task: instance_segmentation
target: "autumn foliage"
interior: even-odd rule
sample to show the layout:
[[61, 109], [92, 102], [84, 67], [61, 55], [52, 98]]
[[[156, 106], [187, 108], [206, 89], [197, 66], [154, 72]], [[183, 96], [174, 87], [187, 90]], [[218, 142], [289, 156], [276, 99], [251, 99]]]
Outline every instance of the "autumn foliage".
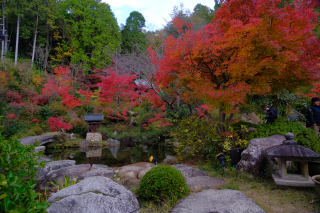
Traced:
[[70, 130], [73, 127], [69, 124], [64, 122], [63, 119], [62, 119], [58, 117], [50, 117], [48, 120], [48, 124], [51, 131], [58, 131], [60, 129]]
[[[246, 94], [254, 93], [259, 95], [285, 88], [291, 90], [300, 85], [307, 85], [319, 79], [320, 45], [319, 40], [312, 34], [317, 22], [317, 13], [301, 1], [288, 4], [283, 8], [277, 7], [281, 0], [226, 0], [211, 23], [198, 31], [189, 30], [177, 39], [170, 35], [166, 41], [165, 54], [163, 59], [157, 59], [149, 47], [151, 55], [158, 70], [157, 81], [161, 83], [162, 88], [169, 88], [173, 84], [181, 90], [183, 100], [190, 103], [196, 103], [201, 108], [200, 104], [204, 102], [219, 109], [220, 113], [220, 132], [226, 131], [239, 104], [244, 103]], [[182, 22], [178, 19], [174, 22], [177, 27], [182, 26]]]

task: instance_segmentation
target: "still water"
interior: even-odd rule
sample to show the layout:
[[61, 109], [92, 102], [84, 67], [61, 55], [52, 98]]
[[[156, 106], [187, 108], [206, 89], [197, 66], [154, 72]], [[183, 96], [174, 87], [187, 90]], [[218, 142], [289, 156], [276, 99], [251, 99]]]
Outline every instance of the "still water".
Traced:
[[92, 148], [52, 149], [46, 149], [45, 155], [53, 160], [75, 160], [77, 164], [84, 164], [88, 163], [93, 164], [101, 164], [113, 167], [118, 167], [129, 164], [148, 161], [149, 157], [153, 156], [161, 162], [165, 159], [166, 155], [172, 154], [171, 150], [167, 149], [163, 146], [151, 146], [139, 145], [132, 143], [121, 143], [120, 145], [114, 146], [110, 146], [106, 148], [100, 148], [96, 149]]

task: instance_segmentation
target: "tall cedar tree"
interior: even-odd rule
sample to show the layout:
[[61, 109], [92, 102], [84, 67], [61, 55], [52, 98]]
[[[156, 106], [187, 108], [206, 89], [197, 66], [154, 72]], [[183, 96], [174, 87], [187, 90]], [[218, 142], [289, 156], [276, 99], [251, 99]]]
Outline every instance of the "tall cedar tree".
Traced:
[[[163, 88], [167, 87], [174, 82], [177, 87], [181, 89], [182, 97], [186, 102], [195, 103], [204, 110], [206, 115], [215, 123], [214, 119], [202, 104], [214, 106], [219, 109], [218, 132], [228, 131], [229, 126], [238, 105], [244, 102], [247, 93], [263, 94], [284, 88], [292, 90], [302, 85], [307, 85], [319, 79], [320, 45], [319, 40], [312, 34], [318, 20], [316, 12], [304, 1], [296, 1], [281, 8], [277, 7], [281, 0], [226, 0], [211, 23], [197, 32], [190, 30], [183, 34], [178, 39], [171, 36], [166, 39], [165, 55], [163, 59], [158, 59], [158, 72], [157, 77]], [[175, 19], [175, 26], [185, 26], [179, 19]], [[157, 58], [153, 54], [154, 60]]]

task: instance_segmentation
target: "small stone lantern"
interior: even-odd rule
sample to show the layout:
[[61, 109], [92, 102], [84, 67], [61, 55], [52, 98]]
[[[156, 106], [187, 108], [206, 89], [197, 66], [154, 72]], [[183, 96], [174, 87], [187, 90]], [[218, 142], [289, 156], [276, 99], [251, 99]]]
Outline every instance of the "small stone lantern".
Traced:
[[[302, 146], [298, 145], [296, 141], [294, 141], [294, 135], [290, 132], [285, 135], [286, 140], [280, 145], [267, 148], [266, 152], [269, 157], [273, 157], [277, 158], [278, 164], [278, 174], [273, 174], [272, 176], [276, 184], [282, 186], [310, 187], [314, 187], [314, 184], [309, 175], [308, 166], [308, 160], [315, 159], [320, 159], [320, 155]], [[296, 165], [296, 170], [290, 173], [287, 167], [287, 163]]]
[[90, 114], [86, 114], [84, 117], [84, 121], [88, 123], [88, 132], [86, 136], [86, 140], [91, 141], [102, 141], [102, 135], [99, 131], [98, 133], [98, 129], [102, 123], [100, 122], [104, 120], [104, 116], [101, 114], [96, 114], [92, 113]]

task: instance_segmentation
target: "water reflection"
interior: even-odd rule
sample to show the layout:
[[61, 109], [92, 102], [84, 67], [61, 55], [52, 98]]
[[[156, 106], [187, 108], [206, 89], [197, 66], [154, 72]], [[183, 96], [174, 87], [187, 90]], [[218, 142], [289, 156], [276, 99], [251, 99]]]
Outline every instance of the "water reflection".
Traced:
[[101, 148], [95, 149], [91, 148], [63, 149], [58, 150], [56, 149], [47, 149], [45, 154], [50, 156], [53, 160], [75, 160], [77, 164], [84, 164], [88, 163], [93, 164], [101, 164], [111, 166], [121, 166], [134, 163], [140, 162], [147, 161], [151, 155], [158, 159], [161, 163], [165, 158], [167, 154], [171, 154], [170, 150], [166, 150], [164, 146], [152, 146], [138, 145], [130, 143], [122, 143], [119, 145], [114, 146], [110, 146], [107, 148]]

